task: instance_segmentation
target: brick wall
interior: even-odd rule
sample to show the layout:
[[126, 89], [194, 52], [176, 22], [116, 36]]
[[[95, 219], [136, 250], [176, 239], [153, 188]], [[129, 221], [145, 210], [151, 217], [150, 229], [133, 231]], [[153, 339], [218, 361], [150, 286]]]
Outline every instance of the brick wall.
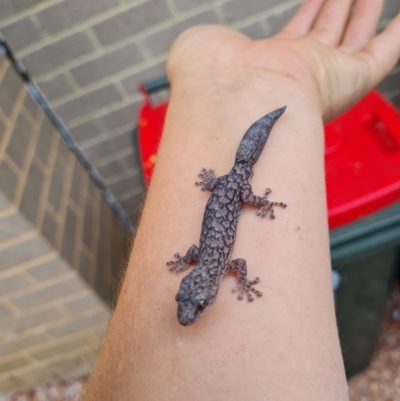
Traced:
[[[4, 58], [0, 58], [0, 385], [0, 391], [31, 386], [51, 380], [80, 376], [89, 371], [95, 358], [98, 344], [107, 324], [109, 310], [95, 294], [93, 288], [107, 301], [111, 302], [120, 278], [121, 259], [126, 243], [119, 221], [75, 157], [60, 139], [59, 134], [27, 94], [19, 78]], [[173, 40], [182, 30], [199, 23], [226, 23], [255, 39], [266, 37], [276, 33], [296, 10], [300, 0], [22, 0], [3, 0], [0, 5], [0, 29], [57, 111], [66, 122], [72, 133], [112, 190], [129, 212], [141, 198], [143, 189], [130, 142], [130, 135], [141, 99], [137, 91], [137, 83], [163, 74], [168, 49]], [[400, 107], [400, 67], [379, 86]], [[400, 10], [399, 0], [387, 0], [382, 18], [382, 26]]]
[[0, 392], [12, 389], [27, 388], [50, 381], [82, 376], [90, 371], [110, 315], [110, 305], [115, 299], [129, 244], [129, 235], [120, 220], [103, 197], [102, 191], [93, 181], [46, 115], [31, 98], [25, 86], [8, 59], [0, 55]]
[[[295, 11], [301, 0], [84, 0], [27, 0], [20, 2], [7, 0], [0, 7], [0, 29], [57, 111], [67, 124], [77, 141], [103, 176], [107, 184], [129, 213], [140, 200], [143, 189], [139, 175], [138, 165], [131, 147], [131, 130], [134, 124], [141, 98], [137, 91], [138, 82], [163, 74], [168, 50], [175, 37], [186, 28], [201, 23], [226, 23], [256, 39], [269, 36], [277, 32]], [[399, 0], [388, 0], [381, 20], [388, 21], [400, 8]], [[390, 96], [399, 98], [400, 86], [398, 82], [394, 87], [390, 85]]]

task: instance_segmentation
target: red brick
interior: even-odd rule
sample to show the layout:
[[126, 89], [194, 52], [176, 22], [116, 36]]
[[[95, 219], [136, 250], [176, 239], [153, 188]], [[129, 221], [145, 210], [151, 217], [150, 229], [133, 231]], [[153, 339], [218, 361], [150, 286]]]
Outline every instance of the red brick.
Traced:
[[48, 45], [37, 50], [22, 58], [22, 61], [32, 76], [43, 74], [72, 60], [81, 56], [86, 55], [91, 52], [94, 48], [86, 32], [79, 32]]
[[75, 98], [55, 108], [55, 109], [65, 121], [71, 121], [82, 116], [90, 113], [121, 100], [121, 97], [114, 85], [110, 84], [106, 86]]
[[103, 55], [71, 69], [71, 72], [75, 80], [79, 85], [84, 86], [114, 74], [125, 69], [130, 68], [141, 61], [143, 59], [136, 44], [133, 43]]
[[41, 25], [48, 33], [53, 34], [65, 30], [98, 14], [108, 10], [114, 7], [118, 4], [117, 0], [67, 0], [53, 5], [37, 13], [37, 17]]
[[98, 24], [93, 27], [95, 33], [102, 44], [107, 45], [142, 31], [163, 21], [171, 17], [170, 11], [165, 0], [149, 0], [108, 19]]
[[216, 14], [213, 10], [208, 10], [182, 21], [167, 28], [159, 32], [153, 34], [145, 38], [144, 41], [146, 47], [153, 56], [159, 55], [168, 51], [173, 42], [180, 33], [193, 26], [201, 24], [215, 24], [219, 22], [218, 18]]
[[38, 85], [48, 100], [52, 100], [67, 94], [71, 92], [72, 90], [71, 86], [67, 79], [63, 73], [58, 74], [51, 78], [41, 82]]
[[[30, 18], [23, 18], [1, 28], [1, 31], [12, 48], [15, 51], [19, 50], [32, 44], [40, 40], [41, 36], [40, 32], [38, 30], [33, 23]], [[2, 16], [3, 18], [3, 9], [1, 9]]]

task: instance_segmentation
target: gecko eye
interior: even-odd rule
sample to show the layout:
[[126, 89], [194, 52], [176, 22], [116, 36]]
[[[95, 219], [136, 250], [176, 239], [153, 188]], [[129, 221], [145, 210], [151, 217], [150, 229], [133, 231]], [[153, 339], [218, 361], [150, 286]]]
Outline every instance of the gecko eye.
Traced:
[[176, 302], [179, 302], [181, 299], [179, 295], [179, 292], [175, 297]]
[[203, 300], [205, 299], [201, 300], [200, 300], [197, 306], [197, 309], [200, 311], [204, 310], [208, 304], [207, 300]]

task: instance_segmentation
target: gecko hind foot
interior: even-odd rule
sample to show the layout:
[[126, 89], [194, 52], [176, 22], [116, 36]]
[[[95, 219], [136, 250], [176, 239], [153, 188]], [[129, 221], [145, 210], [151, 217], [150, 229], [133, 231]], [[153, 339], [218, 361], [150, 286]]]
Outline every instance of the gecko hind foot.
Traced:
[[215, 187], [217, 180], [217, 178], [213, 169], [208, 169], [202, 168], [201, 172], [197, 175], [202, 181], [195, 182], [196, 187], [197, 186], [201, 186], [201, 190], [204, 191], [208, 190], [212, 191]]
[[232, 289], [232, 293], [239, 292], [238, 296], [238, 300], [242, 300], [245, 293], [247, 297], [249, 302], [253, 302], [254, 298], [250, 292], [253, 292], [257, 297], [261, 297], [263, 294], [252, 286], [260, 282], [260, 280], [257, 276], [253, 281], [247, 280], [247, 279], [234, 288]]
[[185, 256], [181, 257], [179, 253], [175, 253], [174, 256], [176, 260], [167, 262], [168, 270], [171, 272], [179, 273], [184, 271], [189, 267], [190, 263]]

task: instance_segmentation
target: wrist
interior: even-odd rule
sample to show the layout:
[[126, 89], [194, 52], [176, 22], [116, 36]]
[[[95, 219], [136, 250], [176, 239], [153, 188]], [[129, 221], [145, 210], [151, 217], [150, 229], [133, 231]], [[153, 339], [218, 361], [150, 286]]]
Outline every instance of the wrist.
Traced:
[[292, 78], [281, 74], [254, 67], [224, 67], [220, 66], [213, 69], [212, 71], [186, 67], [183, 71], [179, 69], [170, 69], [168, 73], [174, 95], [179, 96], [184, 93], [189, 97], [191, 92], [194, 96], [205, 96], [214, 100], [218, 99], [228, 107], [230, 103], [246, 103], [255, 107], [265, 105], [263, 111], [269, 102], [273, 108], [275, 103], [278, 108], [290, 100], [295, 103], [304, 105], [318, 115], [322, 117], [324, 113], [317, 93], [313, 85], [306, 82], [299, 82]]

